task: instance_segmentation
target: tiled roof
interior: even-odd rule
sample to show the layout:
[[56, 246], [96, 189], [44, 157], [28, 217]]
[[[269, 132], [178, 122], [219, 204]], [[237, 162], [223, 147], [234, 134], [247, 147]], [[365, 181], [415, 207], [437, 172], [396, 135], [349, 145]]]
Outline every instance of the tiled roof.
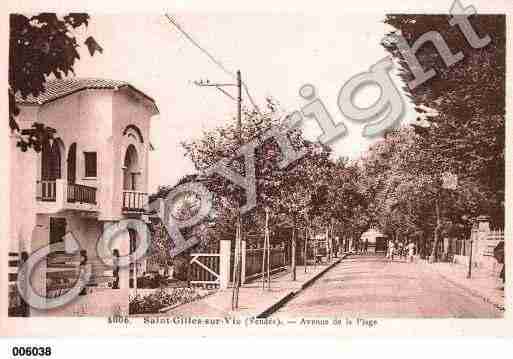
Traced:
[[151, 102], [155, 113], [158, 113], [158, 109], [153, 99], [141, 91], [124, 81], [94, 78], [82, 78], [70, 77], [70, 78], [50, 80], [45, 83], [46, 91], [35, 97], [31, 95], [24, 99], [19, 92], [16, 95], [16, 102], [20, 104], [26, 104], [41, 105], [86, 89], [115, 89], [124, 87], [128, 87], [134, 91], [139, 93]]

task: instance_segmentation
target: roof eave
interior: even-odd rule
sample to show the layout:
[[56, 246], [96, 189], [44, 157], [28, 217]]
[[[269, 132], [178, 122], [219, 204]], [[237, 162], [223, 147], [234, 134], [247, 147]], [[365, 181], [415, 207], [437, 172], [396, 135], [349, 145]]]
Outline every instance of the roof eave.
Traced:
[[125, 87], [143, 96], [147, 100], [151, 103], [151, 109], [152, 115], [157, 115], [160, 113], [158, 108], [153, 98], [129, 84], [125, 84], [121, 86], [104, 87], [100, 87], [88, 86], [80, 88], [68, 93], [60, 95], [48, 100], [35, 102], [21, 101], [15, 102], [20, 105], [27, 106], [40, 106], [51, 103], [55, 101], [77, 93], [82, 91], [89, 90], [114, 90]]

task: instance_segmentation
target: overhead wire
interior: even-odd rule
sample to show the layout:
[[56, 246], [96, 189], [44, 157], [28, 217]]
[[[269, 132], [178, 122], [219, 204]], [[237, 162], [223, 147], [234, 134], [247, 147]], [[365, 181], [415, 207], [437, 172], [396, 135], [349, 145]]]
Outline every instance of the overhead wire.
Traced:
[[[166, 17], [171, 24], [187, 39], [206, 56], [218, 67], [226, 74], [232, 77], [232, 78], [236, 78], [236, 74], [228, 69], [222, 62], [218, 60], [208, 51], [203, 47], [186, 31], [183, 28], [171, 15], [165, 14]], [[242, 85], [247, 96], [252, 105], [259, 114], [261, 114], [260, 110], [250, 93], [247, 84], [242, 80]]]

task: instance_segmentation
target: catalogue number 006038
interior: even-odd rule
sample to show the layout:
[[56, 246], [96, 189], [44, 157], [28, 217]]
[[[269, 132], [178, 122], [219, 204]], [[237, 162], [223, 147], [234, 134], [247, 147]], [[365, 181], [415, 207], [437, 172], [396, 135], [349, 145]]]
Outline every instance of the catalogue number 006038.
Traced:
[[47, 357], [52, 355], [52, 348], [48, 346], [14, 346], [11, 351], [12, 357]]

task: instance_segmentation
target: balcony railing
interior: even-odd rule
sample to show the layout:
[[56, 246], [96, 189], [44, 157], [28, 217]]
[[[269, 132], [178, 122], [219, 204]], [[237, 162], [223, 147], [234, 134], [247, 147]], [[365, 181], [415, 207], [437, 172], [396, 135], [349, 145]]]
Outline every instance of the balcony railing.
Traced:
[[148, 197], [146, 193], [137, 191], [133, 191], [123, 190], [123, 204], [122, 208], [123, 212], [143, 212], [146, 206]]
[[37, 189], [38, 191], [37, 198], [42, 201], [49, 201], [53, 202], [56, 201], [56, 180], [40, 180], [42, 181], [37, 181]]
[[93, 187], [88, 186], [79, 184], [67, 184], [67, 202], [72, 203], [78, 202], [83, 203], [96, 204], [96, 193], [97, 189]]
[[67, 183], [62, 179], [58, 179], [56, 180], [41, 180], [37, 181], [37, 193], [36, 197], [38, 201], [47, 202], [55, 202], [57, 206], [66, 206], [66, 203], [71, 205], [78, 204], [97, 205], [96, 196], [97, 188], [79, 184], [71, 184]]

